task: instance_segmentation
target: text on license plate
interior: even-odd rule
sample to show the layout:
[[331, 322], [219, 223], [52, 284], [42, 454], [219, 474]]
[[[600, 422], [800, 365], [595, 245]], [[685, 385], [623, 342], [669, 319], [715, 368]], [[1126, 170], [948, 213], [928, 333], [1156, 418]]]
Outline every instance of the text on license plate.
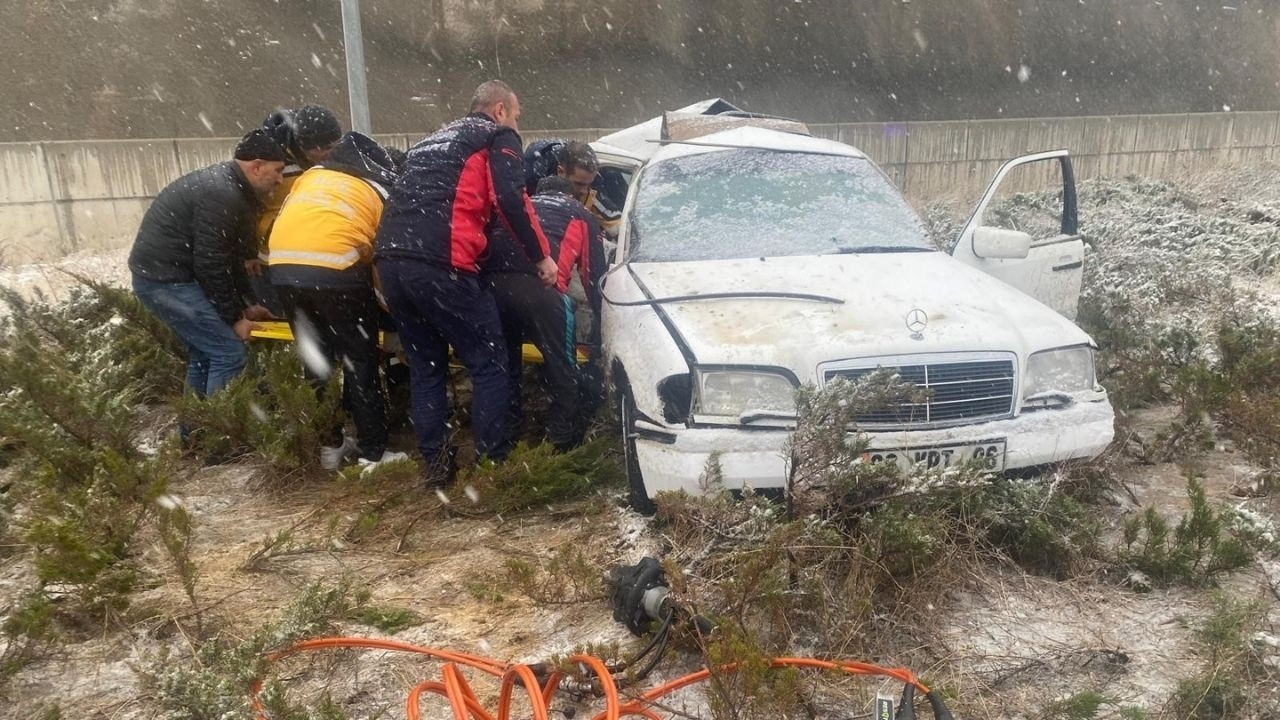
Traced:
[[895, 462], [906, 471], [918, 466], [927, 469], [940, 469], [970, 463], [979, 463], [988, 471], [1000, 471], [1004, 469], [1006, 460], [1006, 440], [993, 440], [983, 442], [892, 450], [870, 450], [863, 453], [863, 460], [869, 462]]

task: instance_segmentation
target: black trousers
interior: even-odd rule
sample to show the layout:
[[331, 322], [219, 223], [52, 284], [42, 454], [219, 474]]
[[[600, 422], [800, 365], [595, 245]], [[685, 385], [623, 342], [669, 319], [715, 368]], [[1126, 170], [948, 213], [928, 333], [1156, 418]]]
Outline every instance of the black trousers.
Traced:
[[548, 440], [562, 450], [578, 443], [581, 382], [576, 363], [576, 348], [571, 299], [553, 288], [545, 287], [536, 276], [520, 273], [492, 273], [486, 276], [497, 304], [507, 348], [510, 397], [507, 427], [513, 438], [518, 435], [524, 419], [521, 385], [522, 375], [522, 344], [532, 342], [544, 357], [544, 376], [550, 388], [551, 406], [546, 428]]
[[505, 418], [508, 401], [508, 388], [505, 345], [497, 308], [490, 292], [475, 273], [462, 272], [421, 261], [394, 257], [377, 260], [383, 293], [394, 318], [411, 372], [412, 420], [422, 456], [430, 461], [448, 448], [451, 440], [447, 386], [450, 348], [465, 367], [472, 385], [471, 422], [477, 455], [500, 462], [510, 454]]
[[[280, 285], [276, 289], [302, 357], [306, 375], [321, 395], [332, 372], [341, 366], [343, 374], [342, 403], [357, 427], [360, 457], [375, 461], [380, 459], [387, 445], [386, 400], [380, 376], [379, 325], [380, 308], [371, 288], [317, 288]], [[334, 446], [340, 442], [340, 438], [334, 438]]]

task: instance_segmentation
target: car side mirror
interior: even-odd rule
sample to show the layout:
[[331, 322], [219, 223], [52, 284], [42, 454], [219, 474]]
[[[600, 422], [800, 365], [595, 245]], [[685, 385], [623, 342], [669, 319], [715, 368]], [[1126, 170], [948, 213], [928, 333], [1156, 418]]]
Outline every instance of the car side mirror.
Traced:
[[974, 231], [973, 242], [973, 252], [977, 257], [989, 259], [1022, 259], [1028, 257], [1032, 242], [1032, 238], [1028, 233], [1020, 231], [988, 226], [980, 226]]

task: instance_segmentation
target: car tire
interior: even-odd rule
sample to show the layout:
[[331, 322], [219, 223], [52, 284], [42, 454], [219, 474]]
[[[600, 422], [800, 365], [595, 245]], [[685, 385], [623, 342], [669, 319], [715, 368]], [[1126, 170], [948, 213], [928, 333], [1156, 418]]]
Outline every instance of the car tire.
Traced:
[[656, 508], [646, 489], [636, 452], [635, 423], [637, 415], [633, 399], [629, 389], [619, 389], [619, 414], [621, 419], [623, 455], [628, 486], [628, 502], [635, 511], [643, 515], [650, 516], [656, 512]]

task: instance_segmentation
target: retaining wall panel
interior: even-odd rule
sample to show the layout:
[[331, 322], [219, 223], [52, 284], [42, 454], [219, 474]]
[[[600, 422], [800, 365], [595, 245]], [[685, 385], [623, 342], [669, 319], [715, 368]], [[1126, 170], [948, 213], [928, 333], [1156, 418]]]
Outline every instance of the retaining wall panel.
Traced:
[[1259, 163], [1266, 162], [1271, 159], [1271, 149], [1266, 147], [1246, 147], [1242, 148], [1233, 148], [1228, 151], [1227, 156], [1227, 163], [1234, 165], [1254, 164]]
[[1135, 157], [1132, 164], [1131, 174], [1160, 178], [1177, 174], [1181, 156], [1180, 151], [1169, 151], [1167, 152], [1155, 152]]
[[907, 177], [907, 167], [903, 162], [898, 164], [884, 165], [879, 166], [900, 190], [904, 189]]
[[1020, 155], [1026, 154], [1029, 135], [1029, 122], [1024, 119], [1010, 119], [1008, 120], [992, 120], [970, 121], [967, 128], [966, 156], [970, 161], [993, 160], [1004, 161]]
[[1184, 172], [1203, 172], [1225, 163], [1227, 159], [1228, 149], [1224, 147], [1220, 148], [1198, 149], [1189, 149], [1180, 152], [1179, 157]]
[[1190, 114], [1188, 118], [1188, 125], [1186, 149], [1199, 150], [1225, 148], [1229, 145], [1232, 134], [1232, 119], [1230, 115], [1210, 114]]
[[951, 162], [966, 160], [966, 143], [968, 122], [931, 122], [909, 123], [907, 129], [907, 155], [906, 160], [909, 164]]
[[59, 200], [77, 200], [152, 197], [178, 176], [172, 140], [156, 141], [110, 141], [45, 143], [43, 147], [55, 197]]
[[1134, 151], [1175, 151], [1187, 145], [1188, 115], [1145, 115], [1139, 116]]
[[1102, 172], [1101, 161], [1100, 157], [1096, 156], [1078, 156], [1073, 159], [1073, 168], [1076, 181], [1079, 182], [1100, 177]]
[[1136, 117], [1090, 117], [1085, 119], [1085, 125], [1078, 152], [1089, 154], [1103, 154], [1131, 152], [1135, 149], [1140, 122]]
[[1275, 138], [1278, 114], [1274, 112], [1241, 112], [1232, 114], [1230, 141], [1230, 148], [1248, 148], [1267, 147], [1273, 144]]
[[181, 173], [185, 174], [204, 167], [232, 159], [236, 141], [227, 139], [182, 139], [175, 141], [175, 150], [178, 160]]
[[67, 204], [70, 214], [70, 247], [72, 251], [112, 250], [131, 246], [146, 210], [152, 202], [148, 199], [115, 199], [111, 200], [87, 200]]
[[27, 203], [53, 200], [48, 180], [48, 174], [43, 151], [40, 145], [31, 143], [0, 143], [0, 204], [9, 203]]
[[907, 162], [908, 139], [909, 127], [907, 123], [859, 123], [840, 125], [837, 133], [833, 139], [859, 149], [879, 165], [901, 165]]
[[1049, 118], [1028, 120], [1027, 132], [1026, 153], [1063, 149], [1067, 149], [1074, 153], [1080, 153], [1084, 151], [1085, 118]]
[[55, 205], [51, 203], [20, 204], [0, 205], [0, 267], [37, 261], [54, 260], [65, 255], [68, 249], [62, 244], [59, 222]]
[[825, 139], [835, 140], [839, 140], [841, 124], [837, 123], [809, 123], [807, 126], [812, 136]]
[[973, 185], [967, 164], [961, 163], [930, 163], [926, 164], [908, 164], [907, 169], [907, 186], [912, 195], [923, 200], [950, 198], [962, 198], [971, 195]]

